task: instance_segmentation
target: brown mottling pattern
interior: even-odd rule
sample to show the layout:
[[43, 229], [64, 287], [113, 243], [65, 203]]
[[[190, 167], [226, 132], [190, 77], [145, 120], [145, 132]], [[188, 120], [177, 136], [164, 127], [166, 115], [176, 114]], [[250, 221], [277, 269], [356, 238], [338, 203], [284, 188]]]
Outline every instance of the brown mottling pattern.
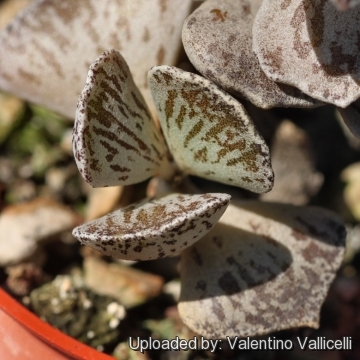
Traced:
[[[312, 4], [313, 8], [313, 15], [308, 17], [308, 22], [309, 28], [312, 32], [311, 41], [313, 47], [318, 48], [322, 44], [324, 40], [325, 22], [325, 16], [324, 12], [325, 8], [325, 3], [329, 0], [317, 0]], [[303, 11], [304, 17], [307, 15], [306, 12], [310, 4], [304, 3], [302, 11]], [[297, 24], [300, 25], [301, 23]]]
[[[125, 61], [117, 51], [111, 50], [103, 53], [100, 57], [91, 67], [89, 71], [86, 85], [79, 99], [73, 135], [73, 145], [75, 157], [80, 173], [94, 187], [132, 184], [144, 180], [157, 172], [161, 166], [167, 166], [167, 160], [165, 154], [166, 148], [160, 132], [157, 130], [146, 105], [139, 91], [134, 84], [128, 67]], [[126, 175], [119, 177], [118, 173], [126, 171]], [[144, 168], [150, 169], [145, 173]]]
[[201, 132], [204, 126], [204, 122], [201, 118], [199, 121], [195, 123], [188, 133], [183, 144], [184, 148], [186, 148], [191, 140], [198, 136]]
[[206, 163], [208, 161], [207, 156], [207, 148], [205, 145], [203, 148], [194, 153], [194, 161], [197, 161]]
[[[306, 21], [306, 16], [304, 3], [301, 3], [295, 11], [292, 19], [291, 20], [290, 24], [294, 29], [295, 31], [293, 45], [294, 43], [294, 49], [297, 53], [297, 56], [302, 59], [306, 59], [309, 55], [313, 46], [314, 46], [316, 42], [321, 41], [321, 37], [316, 38], [312, 37], [311, 41], [302, 41], [301, 34], [302, 27]], [[280, 71], [280, 67], [276, 70]], [[273, 65], [269, 64], [271, 66]]]
[[145, 117], [146, 115], [151, 122], [152, 120], [151, 116], [147, 110], [146, 105], [142, 100], [141, 101], [133, 90], [131, 93], [131, 95], [132, 97], [135, 102], [137, 107], [145, 113]]
[[[69, 0], [42, 0], [32, 2], [24, 12], [13, 20], [0, 36], [0, 70], [0, 88], [33, 102], [41, 104], [73, 119], [76, 109], [76, 104], [85, 82], [84, 76], [90, 65], [104, 50], [111, 49], [121, 50], [123, 56], [129, 63], [136, 83], [150, 107], [150, 111], [155, 114], [150, 92], [143, 80], [151, 66], [160, 59], [162, 64], [175, 65], [181, 46], [181, 26], [191, 10], [192, 0], [185, 0], [178, 2], [162, 0], [152, 2], [146, 1], [131, 2], [120, 0], [83, 0], [79, 1]], [[19, 71], [22, 67], [28, 75], [25, 79]], [[36, 83], [27, 79], [31, 77], [40, 80]]]
[[[360, 21], [360, 7], [348, 11], [340, 12], [327, 0], [293, 0], [288, 2], [283, 6], [284, 2], [279, 0], [264, 0], [254, 23], [253, 44], [253, 49], [257, 56], [263, 70], [271, 80], [298, 87], [302, 91], [313, 98], [342, 107], [346, 107], [360, 97], [360, 89], [359, 84], [360, 74], [359, 32], [355, 30]], [[281, 61], [274, 61], [274, 57], [269, 58], [269, 53], [273, 52], [276, 47], [280, 47], [282, 54]]]
[[166, 85], [169, 86], [173, 80], [172, 76], [169, 74], [165, 72], [159, 74], [163, 75], [162, 76], [163, 80], [165, 80]]
[[244, 15], [249, 16], [247, 15], [251, 15], [251, 4], [250, 6], [249, 2], [245, 2], [242, 6], [242, 10]]
[[34, 39], [33, 44], [34, 47], [43, 58], [46, 62], [53, 70], [57, 75], [59, 77], [64, 77], [65, 75], [63, 67], [63, 65], [59, 62], [54, 54], [43, 46], [36, 40], [35, 41]]
[[19, 77], [23, 79], [27, 82], [30, 82], [35, 84], [39, 87], [42, 83], [42, 79], [24, 69], [20, 67], [19, 66], [18, 73]]
[[199, 280], [196, 285], [195, 289], [200, 289], [198, 290], [206, 291], [206, 282], [202, 280]]
[[219, 278], [218, 283], [219, 287], [223, 290], [225, 294], [230, 295], [232, 295], [241, 291], [241, 289], [237, 281], [236, 277], [234, 277], [232, 273], [228, 271], [227, 271]]
[[219, 20], [223, 22], [223, 20], [224, 22], [227, 16], [227, 11], [225, 12], [223, 12], [219, 9], [213, 9], [209, 12], [212, 14], [214, 14], [213, 21], [215, 21]]
[[[148, 260], [160, 258], [180, 251], [193, 244], [206, 234], [219, 219], [226, 209], [230, 200], [230, 196], [226, 194], [215, 194], [187, 195], [173, 194], [157, 200], [145, 200], [139, 203], [114, 212], [94, 221], [82, 225], [73, 230], [73, 235], [83, 243], [90, 246], [107, 255], [130, 260]], [[195, 255], [197, 265], [202, 266], [201, 257]], [[129, 170], [121, 168], [116, 171], [126, 172]]]
[[199, 252], [195, 246], [194, 248], [192, 248], [191, 252], [191, 256], [194, 261], [199, 267], [203, 266], [203, 261], [201, 256]]
[[291, 0], [283, 0], [280, 6], [282, 10], [286, 9], [291, 3]]
[[[222, 91], [209, 81], [197, 75], [169, 66], [158, 66], [151, 69], [149, 73], [149, 84], [158, 109], [159, 117], [166, 140], [178, 166], [189, 173], [236, 186], [240, 186], [255, 192], [265, 192], [271, 190], [273, 178], [268, 148], [262, 137], [256, 130], [251, 120], [240, 103]], [[255, 181], [243, 180], [244, 177]]]
[[[177, 94], [175, 90], [169, 90], [167, 94], [167, 98], [165, 104], [165, 108], [166, 124], [168, 131], [170, 127], [169, 120], [173, 115], [175, 100], [177, 96]], [[182, 114], [178, 115], [181, 116], [181, 115]]]
[[254, 181], [252, 180], [248, 177], [242, 177], [242, 180], [245, 182], [249, 182], [250, 183]]
[[[184, 323], [197, 333], [209, 338], [240, 337], [264, 335], [276, 331], [304, 326], [317, 328], [319, 324], [319, 312], [330, 285], [341, 263], [344, 254], [346, 234], [341, 220], [332, 212], [314, 207], [301, 207], [272, 203], [260, 203], [256, 201], [232, 201], [219, 223], [202, 239], [182, 254], [181, 265], [181, 278], [182, 286], [179, 307], [179, 312]], [[194, 253], [201, 258], [201, 267], [197, 262]], [[217, 245], [221, 237], [221, 246]]]
[[[190, 60], [199, 72], [230, 93], [247, 99], [259, 107], [267, 109], [278, 106], [285, 107], [310, 107], [319, 106], [320, 102], [310, 98], [297, 89], [290, 86], [281, 86], [267, 78], [261, 68], [256, 56], [252, 50], [252, 29], [255, 16], [262, 1], [258, 0], [240, 0], [236, 1], [230, 0], [208, 0], [192, 13], [185, 22], [182, 36], [185, 50]], [[281, 63], [281, 50], [274, 45], [266, 54], [271, 64]]]
[[167, 4], [168, 0], [158, 0], [159, 2], [160, 9], [161, 13], [165, 13], [167, 9]]
[[144, 42], [148, 42], [150, 39], [150, 33], [149, 28], [145, 26], [144, 29], [144, 33], [142, 39]]
[[211, 304], [211, 310], [212, 312], [216, 317], [220, 323], [224, 321], [225, 319], [225, 315], [224, 310], [221, 303], [216, 299], [214, 299], [214, 300]]
[[182, 128], [182, 126], [185, 118], [186, 112], [186, 107], [183, 105], [182, 105], [178, 116], [175, 121], [180, 131]]
[[303, 233], [293, 229], [291, 233], [292, 237], [297, 240], [300, 241], [307, 240], [307, 236]]
[[269, 50], [263, 55], [264, 59], [264, 63], [265, 63], [270, 67], [273, 69], [274, 73], [281, 74], [283, 74], [282, 67], [284, 56], [282, 52], [282, 48], [279, 46], [272, 50]]
[[157, 64], [160, 65], [164, 63], [165, 54], [165, 50], [163, 46], [161, 45], [158, 51], [157, 56]]
[[[91, 19], [88, 19], [84, 24], [84, 29], [88, 34], [93, 43], [100, 44], [100, 37], [98, 33], [98, 31], [95, 26], [93, 26]], [[101, 48], [99, 45], [97, 47], [97, 51], [99, 51], [99, 49], [101, 53], [102, 46]]]

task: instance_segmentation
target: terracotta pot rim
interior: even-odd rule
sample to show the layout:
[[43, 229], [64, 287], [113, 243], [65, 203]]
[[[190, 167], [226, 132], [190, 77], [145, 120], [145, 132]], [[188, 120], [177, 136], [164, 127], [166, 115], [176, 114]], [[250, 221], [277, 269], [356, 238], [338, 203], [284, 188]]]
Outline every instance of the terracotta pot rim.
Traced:
[[79, 360], [114, 360], [114, 358], [108, 355], [102, 353], [74, 339], [58, 330], [42, 320], [23, 306], [2, 289], [0, 287], [0, 308], [6, 313], [28, 330], [36, 337], [54, 348], [67, 355]]

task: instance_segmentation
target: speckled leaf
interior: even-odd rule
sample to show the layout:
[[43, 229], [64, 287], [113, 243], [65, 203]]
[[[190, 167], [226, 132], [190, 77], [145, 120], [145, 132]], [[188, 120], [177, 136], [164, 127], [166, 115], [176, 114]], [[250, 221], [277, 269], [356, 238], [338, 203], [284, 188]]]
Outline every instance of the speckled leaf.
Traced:
[[252, 26], [255, 15], [263, 0], [207, 0], [193, 13], [186, 20], [183, 28], [182, 37], [186, 52], [193, 65], [205, 76], [229, 92], [244, 97], [257, 106], [266, 109], [277, 106], [286, 107], [313, 107], [321, 103], [309, 97], [296, 88], [287, 85], [274, 83], [262, 71], [257, 58], [252, 49]]
[[358, 41], [358, 34], [360, 30], [360, 8], [355, 8], [349, 11], [343, 12], [338, 11], [328, 0], [264, 0], [255, 18], [253, 30], [253, 48], [266, 75], [272, 80], [295, 86], [310, 96], [325, 102], [331, 103], [344, 108], [360, 97], [360, 87], [356, 77], [360, 80], [360, 57]]
[[74, 117], [77, 99], [85, 81], [86, 73], [91, 63], [106, 49], [114, 48], [122, 52], [129, 63], [135, 80], [146, 100], [151, 104], [151, 96], [147, 83], [147, 70], [155, 64], [175, 65], [181, 45], [181, 29], [183, 22], [190, 12], [191, 0], [176, 1], [162, 0], [157, 1], [139, 0], [37, 0], [15, 20], [10, 25], [0, 36], [0, 88], [18, 95], [30, 101], [42, 104], [70, 118]]
[[254, 202], [238, 202], [230, 205], [219, 223], [203, 239], [186, 250], [182, 255], [181, 271], [182, 291], [179, 306], [180, 315], [186, 325], [203, 336], [211, 338], [222, 338], [226, 336], [237, 336], [242, 337], [260, 335], [280, 330], [305, 326], [317, 328], [319, 324], [319, 311], [337, 270], [341, 264], [344, 253], [346, 232], [341, 220], [331, 212], [317, 208]]
[[257, 131], [253, 123], [240, 103], [229, 95], [225, 93], [210, 81], [200, 76], [167, 66], [159, 66], [151, 69], [149, 73], [149, 83], [157, 109], [162, 129], [168, 145], [176, 162], [185, 172], [219, 182], [241, 187], [259, 193], [269, 191], [273, 184], [273, 173], [271, 167], [268, 147], [262, 137]]
[[344, 11], [359, 5], [360, 4], [360, 0], [330, 0], [338, 9], [339, 10]]
[[106, 255], [129, 260], [150, 260], [164, 257], [175, 254], [196, 242], [210, 230], [223, 214], [230, 200], [230, 195], [224, 194], [213, 194], [191, 195], [172, 194], [160, 199], [154, 200], [147, 199], [141, 202], [111, 213], [101, 218], [75, 228], [73, 234], [82, 243], [90, 246]]
[[354, 135], [358, 138], [360, 138], [360, 100], [357, 100], [357, 101], [351, 104], [347, 107], [343, 109], [344, 108], [338, 108], [340, 114], [344, 122], [351, 132]]
[[164, 169], [169, 166], [165, 153], [166, 149], [165, 143], [150, 114], [143, 97], [134, 83], [129, 69], [125, 61], [118, 51], [110, 50], [103, 53], [90, 67], [86, 84], [79, 99], [73, 134], [73, 149], [76, 162], [80, 172], [84, 179], [94, 187], [112, 186], [133, 184], [144, 180], [160, 172], [160, 168]]

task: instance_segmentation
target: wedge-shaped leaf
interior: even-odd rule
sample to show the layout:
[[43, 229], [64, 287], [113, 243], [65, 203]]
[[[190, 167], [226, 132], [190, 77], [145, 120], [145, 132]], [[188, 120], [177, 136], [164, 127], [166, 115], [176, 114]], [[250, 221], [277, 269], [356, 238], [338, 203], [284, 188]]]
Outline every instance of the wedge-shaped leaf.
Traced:
[[152, 100], [147, 83], [147, 70], [155, 64], [175, 65], [181, 45], [181, 29], [183, 22], [190, 12], [191, 0], [175, 1], [121, 0], [37, 0], [7, 27], [0, 37], [0, 88], [12, 92], [33, 102], [40, 103], [69, 117], [74, 118], [77, 99], [82, 89], [89, 66], [104, 50], [114, 48], [120, 50], [130, 65], [136, 82], [148, 102]]
[[252, 28], [255, 15], [263, 0], [242, 0], [238, 1], [228, 0], [211, 0], [205, 2], [187, 18], [183, 27], [182, 38], [186, 52], [194, 66], [205, 76], [229, 92], [244, 97], [257, 106], [266, 109], [277, 106], [288, 107], [313, 107], [321, 103], [304, 94], [297, 88], [273, 82], [262, 71], [257, 58], [252, 49]]
[[351, 104], [347, 107], [343, 109], [344, 108], [338, 108], [340, 114], [344, 122], [351, 132], [354, 135], [358, 138], [360, 138], [360, 100], [357, 100], [357, 101]]
[[229, 95], [225, 93], [210, 81], [200, 76], [167, 66], [159, 66], [151, 69], [149, 73], [149, 83], [157, 109], [162, 129], [168, 145], [176, 162], [185, 172], [219, 182], [241, 187], [259, 193], [269, 191], [273, 184], [273, 178], [268, 147], [241, 104]]
[[146, 200], [111, 213], [101, 218], [75, 228], [73, 234], [82, 243], [90, 246], [106, 255], [129, 260], [150, 260], [164, 257], [175, 254], [196, 242], [210, 230], [223, 214], [230, 200], [230, 195], [224, 194], [213, 194], [191, 195], [172, 194], [157, 200]]
[[73, 134], [73, 147], [75, 159], [80, 172], [84, 179], [94, 187], [112, 186], [133, 184], [144, 180], [158, 173], [169, 165], [166, 156], [166, 147], [162, 137], [153, 120], [141, 94], [134, 83], [129, 69], [125, 61], [118, 51], [110, 50], [103, 53], [90, 67], [86, 84], [79, 99]]
[[240, 202], [229, 206], [221, 220], [208, 235], [182, 253], [181, 274], [182, 288], [179, 306], [180, 316], [191, 329], [206, 337], [217, 338], [236, 336], [242, 337], [260, 335], [279, 330], [303, 326], [318, 327], [319, 312], [330, 285], [343, 259], [346, 231], [339, 218], [331, 212], [317, 208], [254, 202]]
[[358, 41], [358, 34], [360, 30], [360, 8], [355, 8], [349, 11], [341, 12], [336, 9], [333, 4], [326, 0], [287, 0], [264, 0], [255, 18], [253, 30], [253, 48], [258, 57], [262, 69], [271, 80], [281, 82], [298, 87], [302, 91], [312, 97], [344, 108], [360, 97], [360, 57]]

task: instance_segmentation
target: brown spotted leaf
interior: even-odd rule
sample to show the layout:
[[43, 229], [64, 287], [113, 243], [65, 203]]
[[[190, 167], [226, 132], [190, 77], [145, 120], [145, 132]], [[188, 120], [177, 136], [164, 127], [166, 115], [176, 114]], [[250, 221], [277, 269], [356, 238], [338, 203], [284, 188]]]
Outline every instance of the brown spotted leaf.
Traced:
[[75, 228], [73, 234], [83, 244], [90, 246], [106, 255], [129, 260], [150, 260], [164, 257], [175, 254], [196, 242], [210, 230], [223, 214], [230, 200], [230, 195], [224, 194], [213, 194], [191, 195], [172, 194], [160, 199], [152, 200], [147, 199], [141, 202], [111, 213], [101, 218]]
[[357, 101], [349, 105], [348, 107], [344, 108], [338, 108], [340, 114], [344, 122], [351, 132], [354, 135], [358, 138], [360, 138], [360, 100], [357, 100]]
[[360, 97], [360, 55], [358, 41], [358, 36], [360, 29], [360, 7], [348, 11], [340, 12], [327, 0], [264, 0], [255, 18], [253, 30], [253, 48], [258, 57], [262, 69], [271, 80], [280, 82], [298, 87], [302, 91], [312, 97], [341, 107], [345, 107]]
[[182, 255], [181, 273], [182, 289], [179, 307], [180, 316], [186, 325], [199, 334], [211, 338], [219, 338], [237, 336], [242, 337], [260, 335], [280, 330], [305, 326], [317, 328], [319, 324], [319, 311], [337, 270], [341, 264], [344, 253], [346, 231], [341, 220], [329, 211], [313, 207], [299, 207], [250, 201], [230, 205], [219, 223], [203, 239], [184, 251]]
[[255, 15], [263, 0], [242, 0], [238, 1], [228, 0], [210, 0], [205, 2], [187, 18], [183, 27], [182, 38], [187, 55], [194, 66], [206, 77], [211, 80], [230, 93], [244, 97], [257, 106], [266, 109], [277, 106], [288, 107], [313, 107], [321, 103], [305, 95], [297, 88], [282, 84], [278, 84], [268, 79], [261, 69], [257, 58], [252, 49], [252, 28]]
[[0, 36], [0, 88], [18, 95], [30, 101], [44, 105], [70, 118], [74, 117], [77, 99], [82, 89], [89, 66], [103, 51], [112, 48], [120, 50], [129, 63], [136, 83], [146, 100], [151, 104], [151, 96], [147, 83], [147, 70], [155, 64], [175, 65], [181, 45], [181, 29], [183, 22], [190, 12], [191, 0], [175, 1], [163, 0], [157, 1], [135, 0], [36, 0], [18, 17], [14, 20]]
[[208, 80], [200, 76], [167, 66], [159, 66], [151, 69], [149, 73], [149, 83], [157, 109], [162, 129], [168, 145], [175, 160], [179, 167], [187, 173], [223, 183], [241, 187], [259, 193], [269, 191], [273, 184], [273, 174], [270, 161], [269, 150], [263, 138], [257, 131], [253, 123], [240, 103]]
[[79, 99], [73, 134], [73, 149], [76, 162], [80, 172], [84, 179], [94, 187], [125, 185], [133, 184], [144, 180], [158, 173], [169, 166], [166, 156], [166, 147], [162, 137], [153, 120], [141, 94], [134, 83], [129, 69], [125, 61], [118, 51], [110, 50], [103, 53], [90, 67], [86, 84]]

